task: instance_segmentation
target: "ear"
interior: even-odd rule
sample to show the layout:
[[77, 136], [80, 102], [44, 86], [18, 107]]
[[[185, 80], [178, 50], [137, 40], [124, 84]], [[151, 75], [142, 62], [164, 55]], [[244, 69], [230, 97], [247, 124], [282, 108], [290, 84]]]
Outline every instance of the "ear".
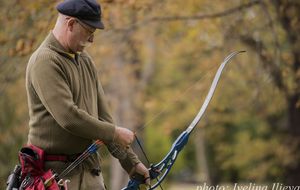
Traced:
[[75, 19], [71, 18], [72, 19], [68, 19], [67, 24], [68, 30], [73, 31], [74, 25], [74, 23], [77, 21]]

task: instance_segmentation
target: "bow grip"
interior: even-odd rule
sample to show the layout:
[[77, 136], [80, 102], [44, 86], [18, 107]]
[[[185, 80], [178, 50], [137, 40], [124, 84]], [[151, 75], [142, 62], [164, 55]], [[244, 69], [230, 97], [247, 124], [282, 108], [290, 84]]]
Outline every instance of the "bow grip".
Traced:
[[[138, 190], [140, 185], [143, 184], [145, 184], [145, 180], [146, 180], [143, 175], [137, 173], [133, 175], [132, 174], [132, 178], [128, 183], [127, 187], [122, 189], [123, 190]], [[152, 166], [150, 166], [149, 171], [150, 178], [151, 180], [156, 178], [158, 177], [160, 173], [157, 168], [156, 168]]]

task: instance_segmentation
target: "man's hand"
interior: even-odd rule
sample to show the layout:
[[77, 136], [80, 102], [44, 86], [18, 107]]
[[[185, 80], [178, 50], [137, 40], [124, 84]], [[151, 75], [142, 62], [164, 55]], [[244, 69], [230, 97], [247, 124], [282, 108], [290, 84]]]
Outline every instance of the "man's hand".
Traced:
[[131, 131], [125, 128], [120, 127], [116, 127], [115, 132], [115, 136], [114, 141], [118, 144], [123, 145], [121, 146], [128, 147], [133, 142], [134, 138], [134, 133]]
[[133, 170], [135, 174], [136, 173], [137, 173], [143, 176], [145, 181], [144, 181], [146, 185], [150, 186], [150, 176], [149, 171], [145, 166], [143, 163], [138, 163], [134, 168]]

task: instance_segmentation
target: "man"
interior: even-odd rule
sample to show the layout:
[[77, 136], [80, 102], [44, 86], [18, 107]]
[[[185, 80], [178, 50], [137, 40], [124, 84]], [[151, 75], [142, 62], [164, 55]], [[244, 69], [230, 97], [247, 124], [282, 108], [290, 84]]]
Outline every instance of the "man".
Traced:
[[[103, 141], [114, 156], [118, 158], [123, 168], [130, 174], [137, 173], [143, 175], [147, 180], [149, 177], [149, 173], [147, 169], [138, 159], [129, 146], [134, 139], [134, 135], [130, 130], [115, 126], [107, 107], [102, 87], [98, 79], [97, 72], [93, 63], [90, 57], [84, 50], [85, 47], [93, 42], [95, 29], [105, 29], [101, 20], [101, 9], [99, 4], [94, 0], [65, 0], [56, 7], [59, 13], [56, 24], [54, 28], [35, 52], [34, 52], [29, 61], [26, 72], [26, 86], [28, 98], [29, 116], [30, 116], [29, 127], [28, 143], [41, 148], [45, 151], [45, 169], [52, 169], [59, 174], [81, 153], [96, 139]], [[97, 155], [93, 155], [82, 164], [70, 173], [65, 178], [71, 181], [68, 186], [71, 190], [83, 189], [94, 190], [105, 189]]]

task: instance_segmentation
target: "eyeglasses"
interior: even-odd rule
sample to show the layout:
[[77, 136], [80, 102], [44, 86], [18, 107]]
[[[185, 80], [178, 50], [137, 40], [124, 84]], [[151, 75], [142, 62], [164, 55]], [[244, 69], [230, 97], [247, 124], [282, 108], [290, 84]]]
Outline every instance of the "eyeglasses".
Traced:
[[[90, 35], [91, 37], [96, 31], [96, 29], [92, 30], [94, 29], [92, 29], [81, 21], [79, 19], [75, 18], [74, 19], [75, 21], [81, 25], [81, 27], [83, 27]], [[68, 20], [74, 17], [67, 17], [64, 19]]]
[[88, 26], [78, 19], [75, 19], [76, 21], [77, 22], [87, 31], [91, 34], [89, 35], [93, 35], [94, 34], [96, 30], [93, 30], [90, 28]]

